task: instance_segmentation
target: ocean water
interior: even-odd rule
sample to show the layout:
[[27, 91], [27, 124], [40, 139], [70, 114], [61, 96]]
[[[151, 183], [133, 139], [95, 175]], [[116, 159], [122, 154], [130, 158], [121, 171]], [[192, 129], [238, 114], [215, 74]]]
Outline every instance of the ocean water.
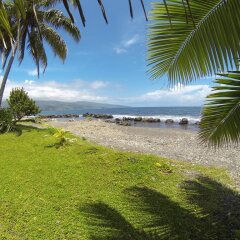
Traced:
[[[160, 118], [161, 123], [138, 123], [133, 126], [150, 127], [154, 127], [159, 128], [164, 127], [178, 128], [198, 130], [198, 126], [194, 124], [200, 120], [201, 112], [201, 107], [136, 107], [138, 108], [133, 107], [131, 108], [105, 109], [89, 109], [73, 110], [75, 111], [64, 110], [60, 112], [46, 111], [41, 113], [41, 115], [64, 114], [79, 114], [79, 120], [83, 119], [82, 118], [82, 114], [86, 113], [101, 114], [110, 114], [114, 116], [114, 118], [135, 117], [139, 116], [148, 118], [149, 117], [156, 118]], [[179, 126], [179, 121], [183, 118], [188, 118], [189, 122], [188, 126]], [[166, 119], [173, 119], [175, 123], [169, 126], [164, 123]]]

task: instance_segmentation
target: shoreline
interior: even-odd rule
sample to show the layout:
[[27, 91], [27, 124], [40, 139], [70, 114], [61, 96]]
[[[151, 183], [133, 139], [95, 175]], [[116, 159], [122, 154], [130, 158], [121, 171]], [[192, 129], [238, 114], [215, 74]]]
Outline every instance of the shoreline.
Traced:
[[97, 119], [103, 120], [109, 123], [125, 126], [130, 126], [148, 128], [172, 128], [177, 129], [177, 128], [186, 130], [190, 130], [199, 131], [200, 118], [192, 118], [188, 116], [184, 117], [180, 116], [176, 117], [170, 116], [153, 116], [149, 115], [147, 116], [138, 115], [140, 116], [126, 115], [99, 114], [86, 113], [81, 115], [77, 114], [68, 114], [46, 115], [39, 115], [38, 117], [46, 121], [60, 121], [64, 122], [66, 121], [71, 122], [89, 120], [99, 120]]
[[240, 148], [232, 146], [232, 147], [217, 150], [209, 151], [209, 148], [203, 146], [198, 143], [196, 131], [170, 128], [143, 128], [139, 127], [123, 126], [105, 122], [101, 120], [84, 120], [76, 122], [58, 121], [49, 121], [48, 124], [53, 125], [51, 126], [62, 128], [73, 133], [78, 136], [83, 137], [92, 142], [108, 147], [125, 151], [157, 155], [175, 160], [184, 161], [200, 165], [217, 166], [226, 168], [231, 174], [234, 179], [240, 178], [240, 165], [239, 156]]

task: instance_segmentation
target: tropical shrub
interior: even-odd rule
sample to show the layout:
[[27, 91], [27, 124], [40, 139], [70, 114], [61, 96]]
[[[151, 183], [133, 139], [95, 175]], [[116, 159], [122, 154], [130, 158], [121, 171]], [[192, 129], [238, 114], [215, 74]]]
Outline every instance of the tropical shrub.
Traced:
[[46, 124], [45, 126], [47, 127], [50, 134], [52, 134], [56, 141], [55, 143], [50, 145], [49, 147], [56, 147], [57, 149], [71, 144], [72, 143], [77, 139], [73, 138], [70, 138], [69, 136], [69, 132], [64, 130], [65, 129], [60, 129], [50, 126]]
[[69, 139], [67, 137], [68, 132], [63, 129], [56, 129], [56, 133], [53, 136], [56, 138], [57, 142], [55, 143], [55, 147], [58, 148], [62, 147], [68, 144], [69, 144]]
[[14, 127], [13, 117], [12, 113], [10, 109], [0, 108], [0, 133], [5, 133], [11, 131]]
[[8, 104], [12, 112], [13, 116], [15, 122], [19, 121], [25, 116], [29, 116], [34, 115], [40, 113], [40, 109], [36, 104], [34, 100], [33, 101], [23, 89], [16, 88], [11, 91], [9, 99], [7, 99]]

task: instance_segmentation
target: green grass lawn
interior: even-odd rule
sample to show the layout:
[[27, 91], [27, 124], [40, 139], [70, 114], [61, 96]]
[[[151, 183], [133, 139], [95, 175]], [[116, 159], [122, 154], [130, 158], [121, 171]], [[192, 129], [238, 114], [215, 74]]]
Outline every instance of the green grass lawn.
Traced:
[[240, 195], [228, 187], [231, 181], [223, 169], [207, 168], [169, 160], [155, 156], [120, 152], [94, 145], [80, 139], [68, 146], [58, 149], [50, 146], [56, 141], [49, 130], [38, 130], [25, 126], [21, 136], [11, 133], [0, 136], [0, 239], [15, 240], [49, 240], [54, 239], [82, 240], [86, 239], [95, 240], [111, 239], [130, 240], [152, 239], [203, 240], [219, 239], [224, 240], [238, 239], [240, 226]]

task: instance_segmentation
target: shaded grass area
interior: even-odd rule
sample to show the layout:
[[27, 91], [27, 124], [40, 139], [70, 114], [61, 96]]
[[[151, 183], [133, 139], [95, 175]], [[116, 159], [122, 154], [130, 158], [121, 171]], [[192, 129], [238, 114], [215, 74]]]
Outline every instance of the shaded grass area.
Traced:
[[201, 167], [169, 160], [155, 156], [120, 152], [91, 144], [84, 140], [78, 139], [69, 146], [57, 149], [51, 146], [56, 141], [49, 130], [37, 129], [25, 126], [22, 130], [22, 134], [18, 136], [12, 133], [0, 136], [0, 239], [20, 240], [25, 239], [70, 239], [109, 240], [174, 239], [194, 239], [199, 240], [216, 239], [240, 239], [240, 195], [228, 186], [231, 182], [227, 174], [221, 169]]

